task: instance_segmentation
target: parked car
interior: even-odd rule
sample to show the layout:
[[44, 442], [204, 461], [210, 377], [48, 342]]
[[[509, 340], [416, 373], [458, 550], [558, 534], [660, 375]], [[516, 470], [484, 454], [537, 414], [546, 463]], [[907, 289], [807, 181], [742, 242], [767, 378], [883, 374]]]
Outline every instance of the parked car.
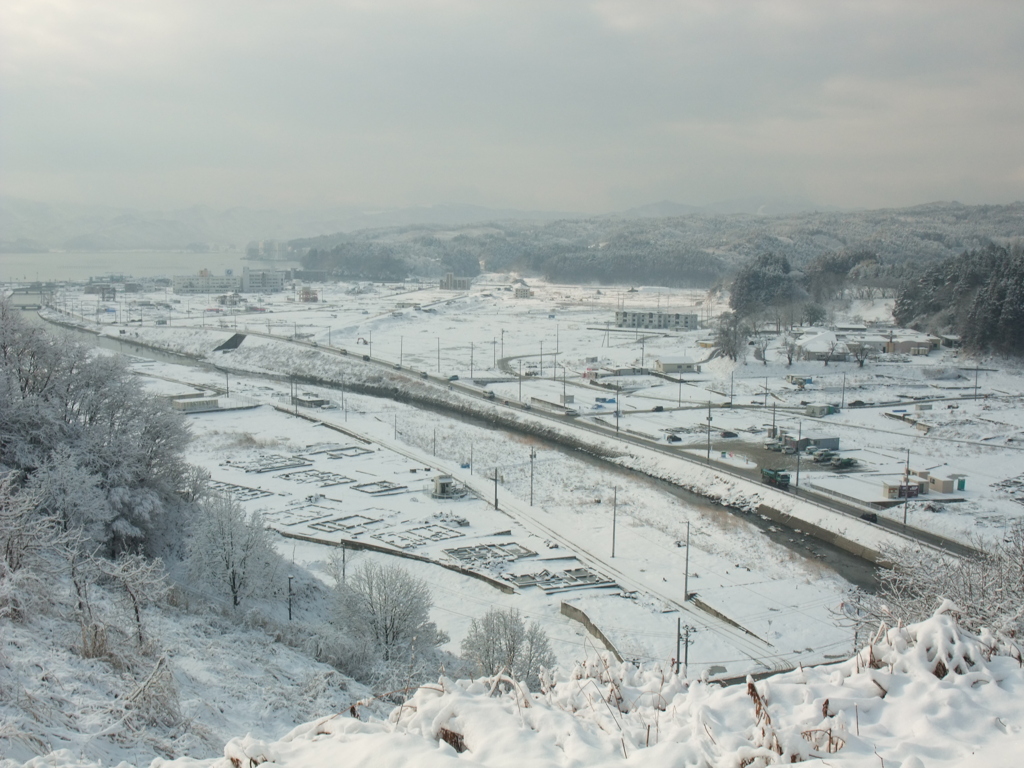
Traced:
[[664, 410], [664, 406], [658, 405], [653, 408], [653, 412], [663, 412]]
[[720, 437], [725, 438], [737, 438], [738, 434], [732, 431], [725, 430], [720, 433]]
[[421, 378], [425, 379], [428, 378], [428, 375], [426, 371], [421, 371], [420, 374]]
[[456, 375], [452, 375], [448, 377], [448, 381], [452, 382], [453, 381], [458, 381], [460, 376]]
[[782, 448], [781, 452], [785, 454], [792, 455], [797, 453], [796, 447], [789, 445], [787, 445]]
[[680, 437], [674, 434], [668, 434], [666, 440], [670, 443], [675, 443], [683, 441]]
[[370, 361], [370, 357], [368, 354], [364, 354], [363, 356], [362, 354], [362, 360], [365, 361]]
[[769, 440], [764, 443], [764, 449], [771, 451], [780, 451], [782, 447], [781, 443], [775, 440]]

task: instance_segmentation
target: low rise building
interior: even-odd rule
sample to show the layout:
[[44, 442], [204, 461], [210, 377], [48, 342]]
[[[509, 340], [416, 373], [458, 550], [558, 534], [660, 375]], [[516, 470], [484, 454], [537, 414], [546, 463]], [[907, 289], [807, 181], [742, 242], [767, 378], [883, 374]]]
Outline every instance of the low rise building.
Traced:
[[665, 374], [678, 373], [700, 373], [701, 369], [700, 365], [688, 357], [682, 356], [666, 356], [655, 360], [655, 369], [660, 372]]
[[616, 327], [653, 329], [674, 330], [697, 330], [699, 326], [699, 319], [697, 314], [681, 313], [673, 313], [661, 311], [646, 311], [620, 310], [616, 311], [615, 322]]
[[466, 277], [457, 277], [452, 273], [447, 273], [440, 281], [439, 286], [441, 290], [454, 291], [466, 291], [470, 290], [472, 278]]

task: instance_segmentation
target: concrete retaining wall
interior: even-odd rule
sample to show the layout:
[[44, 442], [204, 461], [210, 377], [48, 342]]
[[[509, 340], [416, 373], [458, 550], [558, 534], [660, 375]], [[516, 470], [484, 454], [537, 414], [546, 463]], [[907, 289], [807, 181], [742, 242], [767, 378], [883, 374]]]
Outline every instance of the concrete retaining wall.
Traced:
[[621, 663], [623, 659], [613, 644], [583, 611], [563, 601], [560, 608], [561, 614], [582, 624], [592, 636], [601, 642], [604, 646], [614, 657], [617, 661]]

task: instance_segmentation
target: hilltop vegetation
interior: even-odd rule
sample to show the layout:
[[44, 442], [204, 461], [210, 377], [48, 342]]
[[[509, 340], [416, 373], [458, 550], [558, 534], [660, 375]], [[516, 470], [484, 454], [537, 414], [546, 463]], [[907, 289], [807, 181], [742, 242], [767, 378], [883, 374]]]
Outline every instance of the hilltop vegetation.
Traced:
[[954, 203], [939, 203], [912, 208], [847, 213], [817, 212], [770, 217], [744, 214], [726, 215], [697, 214], [659, 218], [598, 217], [550, 222], [505, 221], [463, 226], [410, 226], [369, 230], [291, 241], [292, 250], [305, 254], [304, 265], [349, 278], [390, 279], [412, 275], [432, 277], [451, 271], [468, 276], [476, 274], [475, 263], [492, 272], [514, 271], [551, 280], [708, 287], [734, 273], [740, 265], [768, 253], [780, 254], [798, 271], [830, 254], [840, 260], [873, 261], [880, 267], [880, 276], [896, 280], [895, 272], [908, 273], [970, 249], [978, 249], [1023, 235], [1024, 203], [1004, 206], [966, 206]]

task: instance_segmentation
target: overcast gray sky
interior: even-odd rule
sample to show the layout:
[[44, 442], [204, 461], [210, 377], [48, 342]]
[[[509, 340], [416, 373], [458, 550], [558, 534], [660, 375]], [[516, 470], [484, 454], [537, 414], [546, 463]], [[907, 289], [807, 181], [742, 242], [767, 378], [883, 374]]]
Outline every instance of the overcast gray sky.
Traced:
[[724, 2], [428, 0], [141, 0], [0, 0], [0, 192], [33, 199], [157, 207], [197, 204], [295, 206], [351, 204], [393, 206], [450, 203], [603, 212], [668, 199], [696, 205], [740, 197], [800, 198], [827, 205], [877, 207], [945, 200], [998, 203], [1024, 199], [1024, 2]]

